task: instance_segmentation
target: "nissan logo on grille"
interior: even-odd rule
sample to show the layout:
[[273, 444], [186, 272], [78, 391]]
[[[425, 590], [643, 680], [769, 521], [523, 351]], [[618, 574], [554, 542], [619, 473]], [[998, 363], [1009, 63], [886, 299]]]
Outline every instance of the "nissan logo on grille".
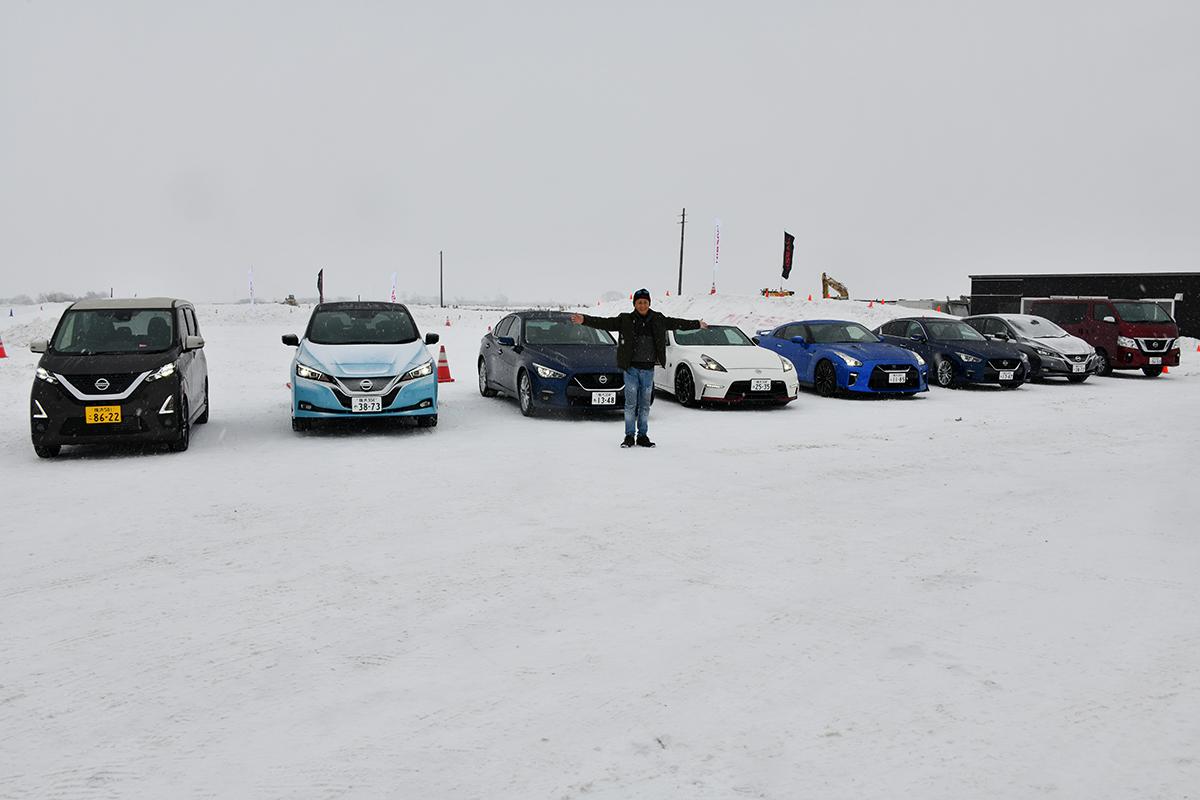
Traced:
[[368, 379], [363, 379], [360, 384], [360, 388], [364, 391], [370, 391], [373, 387], [373, 382]]
[[608, 375], [600, 375], [598, 378], [598, 382], [602, 385], [607, 384], [608, 380]]
[[94, 385], [96, 389], [100, 391], [104, 391], [108, 389], [111, 383], [105, 378], [100, 378], [95, 381]]

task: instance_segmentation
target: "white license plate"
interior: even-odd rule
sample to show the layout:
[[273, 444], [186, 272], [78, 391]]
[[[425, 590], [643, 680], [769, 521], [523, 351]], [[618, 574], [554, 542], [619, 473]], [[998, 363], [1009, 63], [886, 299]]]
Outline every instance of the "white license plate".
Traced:
[[1010, 381], [1014, 380], [1014, 371], [1010, 370], [1004, 371], [999, 371], [999, 381]]
[[888, 379], [890, 384], [905, 384], [907, 376], [906, 373], [898, 373], [894, 372], [889, 374], [889, 378]]
[[771, 390], [772, 381], [769, 379], [752, 379], [750, 382], [750, 389], [754, 392], [762, 392]]
[[616, 405], [616, 392], [593, 392], [591, 398], [592, 405]]
[[1072, 364], [1072, 372], [1077, 373], [1081, 373], [1085, 371], [1085, 364]]
[[353, 413], [372, 412], [378, 412], [382, 411], [382, 399], [379, 397], [353, 397], [351, 409]]
[[1152, 365], [1161, 365], [1162, 361], [1161, 357], [1150, 357], [1148, 362]]

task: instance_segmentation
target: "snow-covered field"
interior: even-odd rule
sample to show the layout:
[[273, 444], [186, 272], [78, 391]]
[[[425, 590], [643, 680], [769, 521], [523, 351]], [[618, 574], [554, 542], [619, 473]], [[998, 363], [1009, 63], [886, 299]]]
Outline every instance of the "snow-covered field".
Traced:
[[[1156, 380], [1131, 375], [1001, 390], [932, 391], [913, 400], [828, 400], [806, 393], [784, 410], [688, 410], [660, 398], [651, 415], [657, 450], [619, 450], [620, 418], [523, 418], [512, 400], [480, 398], [473, 376], [479, 338], [503, 313], [461, 310], [414, 309], [422, 325], [443, 335], [456, 383], [443, 385], [440, 427], [296, 434], [289, 429], [285, 333], [302, 333], [308, 308], [200, 306], [211, 377], [212, 417], [185, 454], [69, 451], [53, 462], [36, 459], [28, 441], [27, 402], [35, 359], [25, 344], [50, 332], [62, 306], [19, 308], [0, 325], [9, 356], [0, 366], [0, 798], [90, 798], [1165, 798], [1196, 797], [1200, 786], [1200, 476], [1200, 353], [1186, 340], [1183, 366]], [[850, 316], [874, 327], [894, 310], [848, 302], [716, 297], [656, 302], [667, 313], [742, 324], [749, 332], [789, 318]]]

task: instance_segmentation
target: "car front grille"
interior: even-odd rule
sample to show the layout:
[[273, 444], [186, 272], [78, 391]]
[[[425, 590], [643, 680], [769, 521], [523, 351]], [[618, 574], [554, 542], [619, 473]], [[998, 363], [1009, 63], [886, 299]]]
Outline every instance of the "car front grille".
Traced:
[[992, 359], [987, 362], [989, 367], [996, 371], [1001, 371], [1016, 370], [1021, 364], [1020, 359]]
[[1143, 352], [1152, 353], [1163, 353], [1169, 350], [1173, 340], [1171, 339], [1147, 338], [1139, 338], [1135, 340]]
[[1065, 357], [1070, 361], [1076, 363], [1082, 363], [1086, 362], [1089, 356], [1085, 355], [1070, 355]]
[[[381, 397], [382, 409], [386, 411], [395, 400], [403, 385], [398, 385]], [[352, 409], [352, 401], [351, 397], [339, 391], [334, 393], [341, 406], [346, 409]], [[363, 396], [360, 392], [359, 396]]]
[[614, 391], [623, 389], [624, 380], [622, 373], [612, 372], [603, 372], [599, 373], [576, 373], [573, 378], [581, 388], [590, 391]]
[[[356, 394], [378, 394], [393, 381], [395, 376], [375, 376], [373, 377], [337, 377], [336, 380], [341, 384], [340, 388]], [[363, 388], [362, 381], [371, 381], [371, 388]]]
[[[81, 394], [89, 396], [104, 396], [124, 393], [140, 377], [141, 373], [125, 374], [64, 375], [62, 376]], [[101, 389], [96, 387], [96, 382], [102, 379], [108, 381], [108, 387]]]
[[[919, 386], [919, 377], [917, 369], [911, 365], [895, 364], [879, 365], [873, 368], [868, 380], [868, 387], [872, 389], [892, 389], [915, 388]], [[904, 383], [891, 383], [889, 375], [903, 373], [905, 377]]]
[[770, 390], [766, 392], [761, 391], [755, 392], [751, 390], [751, 380], [740, 380], [731, 383], [725, 395], [726, 400], [752, 401], [757, 400], [779, 400], [789, 397], [785, 381], [780, 380], [772, 380]]

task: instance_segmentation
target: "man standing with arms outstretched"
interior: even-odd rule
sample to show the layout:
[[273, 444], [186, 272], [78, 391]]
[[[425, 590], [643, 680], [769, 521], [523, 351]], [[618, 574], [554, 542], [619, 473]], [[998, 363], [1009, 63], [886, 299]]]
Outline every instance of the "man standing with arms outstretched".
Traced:
[[625, 448], [634, 446], [651, 447], [656, 446], [648, 437], [648, 420], [650, 403], [654, 386], [654, 365], [665, 365], [668, 330], [689, 330], [708, 327], [704, 321], [671, 318], [650, 309], [651, 300], [649, 291], [643, 288], [633, 294], [634, 311], [620, 314], [614, 317], [595, 317], [579, 314], [572, 314], [571, 322], [618, 333], [617, 365], [624, 371], [624, 408], [625, 436], [621, 446]]

